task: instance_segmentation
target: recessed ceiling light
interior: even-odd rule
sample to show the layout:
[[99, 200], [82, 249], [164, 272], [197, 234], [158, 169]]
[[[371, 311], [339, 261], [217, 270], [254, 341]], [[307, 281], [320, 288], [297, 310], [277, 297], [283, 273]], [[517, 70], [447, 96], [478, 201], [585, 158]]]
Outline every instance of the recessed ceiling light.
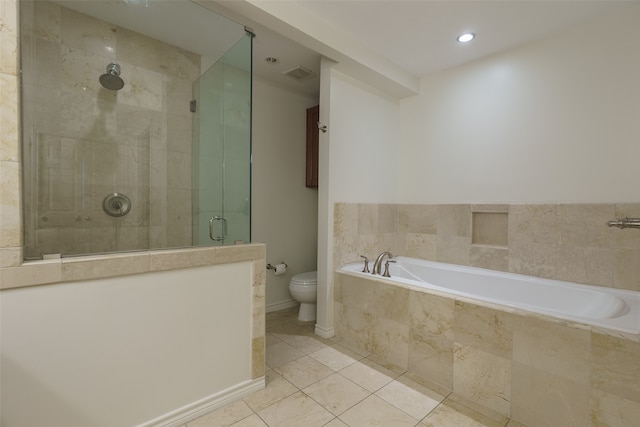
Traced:
[[457, 37], [457, 41], [461, 43], [467, 43], [474, 39], [475, 38], [475, 34], [473, 33], [462, 33]]
[[266, 57], [265, 60], [267, 63], [274, 64], [280, 61], [279, 60], [279, 59], [275, 57]]

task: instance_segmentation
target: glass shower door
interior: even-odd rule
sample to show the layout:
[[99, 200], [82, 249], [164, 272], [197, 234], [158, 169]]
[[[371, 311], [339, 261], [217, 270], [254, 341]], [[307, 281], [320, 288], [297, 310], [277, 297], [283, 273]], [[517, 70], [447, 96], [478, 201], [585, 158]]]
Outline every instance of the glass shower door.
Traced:
[[193, 127], [193, 245], [222, 245], [250, 241], [251, 195], [250, 191], [251, 175], [251, 79], [252, 37], [248, 32], [242, 39], [204, 73], [193, 85], [194, 100], [192, 101]]

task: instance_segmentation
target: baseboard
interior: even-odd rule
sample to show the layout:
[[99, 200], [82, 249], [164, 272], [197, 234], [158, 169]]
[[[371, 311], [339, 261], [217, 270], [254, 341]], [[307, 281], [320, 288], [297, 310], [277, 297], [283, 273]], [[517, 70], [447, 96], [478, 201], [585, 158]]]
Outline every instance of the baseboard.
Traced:
[[315, 327], [315, 334], [318, 335], [323, 338], [328, 339], [334, 337], [335, 333], [335, 329], [333, 327], [329, 328], [324, 328], [316, 324]]
[[283, 301], [276, 303], [266, 305], [265, 309], [267, 313], [282, 310], [296, 306], [300, 303], [292, 299], [289, 300]]
[[207, 413], [215, 410], [227, 404], [242, 398], [265, 387], [265, 377], [254, 380], [249, 380], [212, 395], [191, 403], [154, 419], [138, 425], [137, 427], [178, 427]]

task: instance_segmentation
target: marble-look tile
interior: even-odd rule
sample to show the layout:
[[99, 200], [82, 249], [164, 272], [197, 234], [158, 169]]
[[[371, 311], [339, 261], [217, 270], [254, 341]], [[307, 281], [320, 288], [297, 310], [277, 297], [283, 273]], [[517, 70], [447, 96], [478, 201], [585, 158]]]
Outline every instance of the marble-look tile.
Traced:
[[390, 285], [387, 283], [362, 279], [362, 281], [370, 290], [371, 301], [365, 301], [365, 308], [371, 313], [402, 324], [407, 324], [409, 319], [408, 313], [409, 299], [409, 295], [410, 291], [408, 289]]
[[265, 388], [251, 394], [243, 399], [244, 401], [253, 411], [258, 412], [283, 399], [293, 394], [298, 391], [298, 389], [276, 372], [272, 370], [268, 370], [265, 374]]
[[[628, 229], [620, 229], [616, 228], [612, 230], [613, 233], [614, 247], [621, 249], [633, 249], [640, 250], [640, 239], [636, 233], [630, 233]], [[629, 203], [625, 204], [615, 204], [615, 218], [621, 218], [630, 217], [635, 218], [640, 217], [640, 203]]]
[[[112, 57], [111, 49], [116, 49], [116, 26], [105, 21], [100, 20], [65, 7], [62, 7], [60, 12], [61, 22], [61, 39], [65, 46], [87, 52], [94, 52], [104, 57]], [[106, 68], [107, 63], [103, 64]]]
[[5, 267], [16, 267], [21, 266], [23, 258], [23, 252], [21, 247], [5, 248], [0, 247], [0, 268]]
[[449, 389], [453, 389], [454, 369], [454, 341], [438, 336], [417, 338], [413, 337], [410, 341], [409, 346], [409, 351], [408, 370], [422, 377], [439, 384]]
[[419, 337], [436, 336], [453, 339], [454, 335], [455, 303], [454, 299], [439, 296], [417, 291], [410, 291], [409, 298], [409, 323], [411, 336], [415, 338]]
[[386, 367], [377, 363], [369, 358], [364, 358], [355, 363], [348, 366], [338, 372], [343, 376], [372, 393], [378, 390], [402, 374], [404, 371], [403, 369], [391, 366]]
[[19, 163], [8, 161], [0, 161], [0, 247], [18, 247], [22, 245], [22, 232], [21, 227], [22, 221], [21, 217], [20, 188], [20, 177], [21, 169]]
[[509, 266], [508, 249], [504, 248], [500, 248], [477, 246], [471, 246], [470, 251], [470, 266], [506, 272], [509, 271]]
[[474, 212], [472, 215], [472, 244], [508, 247], [508, 213], [482, 212]]
[[534, 426], [589, 426], [589, 388], [560, 376], [549, 374], [513, 361], [512, 368], [513, 380], [511, 390], [511, 417], [527, 425]]
[[513, 316], [508, 313], [459, 301], [455, 301], [455, 342], [470, 346], [488, 353], [507, 359], [511, 359], [512, 348]]
[[640, 291], [640, 250], [621, 249], [616, 250], [615, 259], [614, 287], [620, 289], [625, 289], [629, 290]]
[[297, 387], [302, 389], [334, 373], [334, 371], [316, 360], [308, 356], [304, 356], [304, 357], [297, 359], [280, 366], [273, 368], [287, 380]]
[[19, 149], [18, 110], [19, 106], [18, 99], [18, 80], [16, 76], [0, 73], [0, 128], [2, 131], [0, 134], [0, 161], [7, 162], [19, 162]]
[[323, 427], [350, 427], [340, 420], [341, 419], [336, 418], [330, 422]]
[[505, 427], [529, 427], [515, 420], [511, 419], [507, 424]]
[[370, 349], [371, 353], [380, 357], [402, 368], [406, 369], [408, 365], [409, 347], [408, 340], [409, 326], [383, 317], [371, 317], [371, 340]]
[[558, 242], [561, 244], [574, 246], [608, 248], [612, 247], [613, 239], [613, 230], [605, 224], [615, 217], [615, 205], [609, 204], [560, 204], [558, 207], [558, 226], [559, 238]]
[[25, 263], [18, 267], [0, 268], [0, 289], [7, 289], [28, 286], [60, 282], [62, 277], [60, 259], [55, 260], [48, 260], [29, 263]]
[[555, 245], [558, 241], [558, 220], [557, 205], [547, 204], [534, 204], [520, 205], [516, 204], [510, 206], [509, 217], [509, 234], [508, 238], [510, 243], [516, 241], [520, 242], [541, 243], [549, 245]]
[[531, 367], [537, 370], [569, 379], [578, 384], [589, 385], [589, 374], [591, 354], [590, 350], [591, 342], [591, 335], [590, 331], [568, 327], [563, 325], [529, 317], [519, 317], [514, 326], [513, 335], [513, 360], [523, 365]]
[[274, 368], [278, 367], [287, 363], [305, 356], [305, 354], [286, 343], [282, 341], [280, 341], [266, 347], [266, 363], [269, 367]]
[[446, 236], [471, 237], [471, 214], [470, 205], [462, 204], [443, 204], [437, 205], [438, 225], [437, 234], [440, 236]]
[[416, 423], [415, 419], [377, 396], [372, 395], [342, 414], [339, 418], [344, 422], [351, 427], [374, 427], [372, 426], [414, 427]]
[[592, 391], [590, 409], [591, 423], [591, 427], [607, 427], [611, 426], [620, 427], [635, 427], [640, 419], [640, 402], [635, 402], [616, 396], [596, 391]]
[[630, 400], [636, 403], [640, 403], [640, 343], [621, 339], [601, 334], [593, 333], [591, 337], [591, 385], [592, 389]]
[[224, 427], [229, 426], [253, 414], [253, 412], [242, 400], [238, 400], [223, 407], [217, 410], [213, 411], [187, 423], [187, 427]]
[[306, 394], [335, 415], [339, 415], [370, 395], [368, 391], [354, 383], [340, 374], [333, 374], [301, 390]]
[[427, 234], [407, 233], [398, 237], [404, 241], [404, 242], [398, 246], [403, 249], [403, 254], [410, 257], [428, 260], [436, 260], [437, 240], [437, 235], [433, 234]]
[[334, 206], [334, 216], [333, 229], [334, 237], [344, 236], [352, 234], [357, 236], [358, 218], [358, 204], [336, 203]]
[[400, 205], [398, 208], [398, 232], [403, 233], [426, 234], [437, 235], [438, 227], [438, 209], [437, 205]]
[[374, 394], [379, 397], [418, 420], [422, 419], [445, 399], [445, 396], [434, 391], [412, 380], [407, 376], [403, 375], [385, 386]]
[[511, 366], [511, 360], [496, 356], [465, 345], [456, 344], [454, 350], [454, 372], [453, 391], [458, 394], [501, 414], [509, 416], [511, 397], [511, 383], [512, 379]]
[[387, 233], [395, 233], [397, 230], [397, 225], [398, 209], [397, 205], [389, 204], [379, 204], [378, 207], [378, 232], [382, 234]]
[[335, 371], [338, 371], [356, 362], [362, 358], [362, 356], [339, 345], [334, 345], [336, 346], [324, 348], [309, 354], [309, 356]]
[[75, 258], [67, 258], [62, 260], [62, 279], [65, 281], [84, 280], [105, 277], [111, 277], [149, 272], [149, 253], [139, 253], [137, 254], [101, 255], [96, 256]]
[[231, 427], [268, 427], [260, 418], [257, 414], [253, 414], [231, 425]]
[[334, 418], [332, 414], [302, 392], [298, 392], [266, 408], [258, 413], [259, 417], [265, 421], [269, 426], [278, 427], [298, 427], [302, 426], [309, 427], [318, 427], [323, 426]]
[[611, 287], [613, 287], [614, 282], [616, 250], [608, 248], [579, 247], [560, 245], [556, 253], [554, 278], [560, 280]]
[[471, 238], [467, 237], [440, 235], [437, 236], [437, 241], [436, 260], [440, 262], [451, 263], [463, 265], [468, 265], [470, 258], [470, 248]]
[[497, 422], [456, 402], [447, 399], [443, 404], [439, 405], [435, 410], [428, 414], [418, 427], [504, 427], [504, 422]]
[[[251, 361], [251, 378], [254, 379], [261, 377], [265, 374], [265, 336], [257, 337], [252, 339], [252, 343], [251, 350], [252, 348]], [[253, 311], [255, 314], [256, 309], [254, 306]]]
[[550, 244], [538, 243], [522, 240], [510, 241], [509, 250], [509, 272], [545, 278], [555, 278], [557, 253], [558, 249], [556, 244]]
[[0, 74], [14, 75], [18, 75], [18, 30], [19, 26], [18, 19], [18, 4], [17, 0], [0, 1], [0, 28], [3, 28], [0, 32]]
[[358, 204], [358, 235], [369, 235], [378, 233], [378, 205], [374, 204]]

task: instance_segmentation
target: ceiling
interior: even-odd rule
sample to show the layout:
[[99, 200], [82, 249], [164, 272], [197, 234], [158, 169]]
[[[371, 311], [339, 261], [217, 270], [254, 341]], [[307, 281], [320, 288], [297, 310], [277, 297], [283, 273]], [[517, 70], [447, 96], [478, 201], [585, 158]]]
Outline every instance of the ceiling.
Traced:
[[[438, 0], [265, 0], [285, 2], [288, 8], [297, 8], [310, 14], [328, 30], [347, 38], [417, 77], [462, 64], [551, 35], [563, 29], [631, 4], [640, 4], [640, 0], [630, 1], [602, 0], [507, 0], [488, 1]], [[201, 6], [186, 0], [111, 0], [99, 1], [57, 0], [77, 9], [82, 5], [84, 13], [104, 18], [115, 24], [139, 31], [158, 39], [207, 55], [219, 55], [210, 40], [223, 40], [223, 50], [242, 34], [244, 25], [250, 26], [256, 35], [254, 42], [254, 75], [305, 94], [317, 95], [319, 91], [320, 54], [255, 22], [242, 22], [238, 25], [215, 18], [215, 26], [208, 11], [204, 12]], [[315, 75], [299, 81], [283, 74], [297, 65], [313, 71]], [[455, 37], [464, 30], [476, 33], [476, 39], [467, 45], [457, 43]], [[276, 64], [265, 61], [266, 57], [278, 58]], [[123, 14], [123, 5], [129, 8]], [[227, 35], [218, 34], [219, 29]]]

